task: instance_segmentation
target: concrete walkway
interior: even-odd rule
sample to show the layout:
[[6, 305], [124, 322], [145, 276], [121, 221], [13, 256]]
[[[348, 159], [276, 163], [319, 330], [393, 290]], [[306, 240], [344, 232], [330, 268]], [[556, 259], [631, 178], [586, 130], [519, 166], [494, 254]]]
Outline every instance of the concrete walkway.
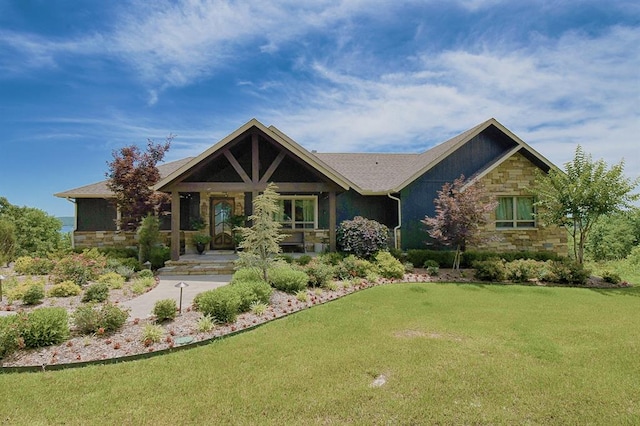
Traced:
[[180, 293], [180, 289], [174, 286], [180, 282], [184, 282], [189, 285], [182, 290], [182, 310], [190, 306], [195, 296], [204, 291], [220, 287], [229, 283], [231, 279], [232, 275], [186, 275], [182, 276], [178, 275], [174, 276], [161, 275], [159, 283], [154, 289], [135, 298], [120, 304], [120, 306], [130, 309], [129, 319], [137, 318], [144, 319], [151, 315], [156, 301], [164, 299], [174, 299], [179, 306]]

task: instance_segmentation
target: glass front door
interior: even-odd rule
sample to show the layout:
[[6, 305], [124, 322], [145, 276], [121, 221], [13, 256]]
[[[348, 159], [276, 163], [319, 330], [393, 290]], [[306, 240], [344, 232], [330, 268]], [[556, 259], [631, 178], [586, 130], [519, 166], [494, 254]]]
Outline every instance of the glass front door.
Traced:
[[211, 199], [211, 210], [212, 249], [233, 249], [233, 238], [232, 231], [233, 227], [230, 220], [233, 215], [234, 199]]

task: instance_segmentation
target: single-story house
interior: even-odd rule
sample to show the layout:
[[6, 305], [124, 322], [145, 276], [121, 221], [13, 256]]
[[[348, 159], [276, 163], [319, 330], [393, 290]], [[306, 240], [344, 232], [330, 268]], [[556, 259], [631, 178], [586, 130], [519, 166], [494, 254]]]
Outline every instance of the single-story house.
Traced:
[[[426, 215], [434, 216], [434, 199], [443, 185], [463, 175], [474, 181], [479, 181], [497, 198], [498, 206], [483, 231], [500, 237], [480, 248], [504, 251], [514, 250], [551, 251], [565, 255], [567, 251], [566, 231], [554, 226], [544, 227], [536, 221], [534, 199], [529, 190], [537, 169], [547, 172], [555, 166], [496, 120], [492, 118], [453, 138], [421, 153], [321, 153], [305, 149], [274, 126], [265, 126], [254, 118], [197, 156], [160, 165], [161, 179], [153, 188], [171, 195], [171, 213], [161, 223], [171, 248], [173, 260], [177, 260], [181, 252], [193, 252], [191, 224], [194, 218], [202, 217], [207, 225], [205, 231], [211, 235], [210, 249], [226, 249], [234, 246], [228, 218], [236, 215], [249, 216], [252, 212], [252, 200], [271, 182], [275, 183], [281, 196], [281, 213], [279, 219], [287, 233], [302, 235], [306, 251], [336, 249], [336, 229], [341, 221], [361, 216], [383, 223], [392, 231], [393, 244], [402, 249], [424, 248], [428, 236], [421, 221]], [[113, 202], [113, 196], [105, 181], [55, 194], [76, 204], [76, 224], [72, 239], [76, 247], [135, 245], [135, 234], [119, 231], [117, 226], [118, 210]]]

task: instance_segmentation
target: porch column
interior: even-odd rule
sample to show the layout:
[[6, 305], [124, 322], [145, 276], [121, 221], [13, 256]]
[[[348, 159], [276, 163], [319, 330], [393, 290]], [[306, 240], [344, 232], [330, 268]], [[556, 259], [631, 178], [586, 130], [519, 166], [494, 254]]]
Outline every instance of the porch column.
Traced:
[[330, 251], [335, 253], [336, 249], [336, 195], [335, 191], [329, 191], [329, 235]]
[[175, 190], [171, 192], [171, 260], [175, 261], [179, 260], [180, 254], [180, 199], [179, 192]]

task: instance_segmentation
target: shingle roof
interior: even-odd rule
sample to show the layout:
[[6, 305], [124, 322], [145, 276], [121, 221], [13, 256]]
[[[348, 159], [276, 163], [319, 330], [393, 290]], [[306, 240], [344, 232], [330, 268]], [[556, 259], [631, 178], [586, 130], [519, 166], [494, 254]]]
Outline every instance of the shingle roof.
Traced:
[[[107, 188], [107, 180], [105, 180], [100, 182], [91, 184], [66, 191], [54, 194], [56, 197], [65, 198], [109, 198], [113, 196], [113, 193]], [[170, 174], [191, 160], [194, 157], [190, 157], [158, 165], [158, 170], [162, 178]]]

